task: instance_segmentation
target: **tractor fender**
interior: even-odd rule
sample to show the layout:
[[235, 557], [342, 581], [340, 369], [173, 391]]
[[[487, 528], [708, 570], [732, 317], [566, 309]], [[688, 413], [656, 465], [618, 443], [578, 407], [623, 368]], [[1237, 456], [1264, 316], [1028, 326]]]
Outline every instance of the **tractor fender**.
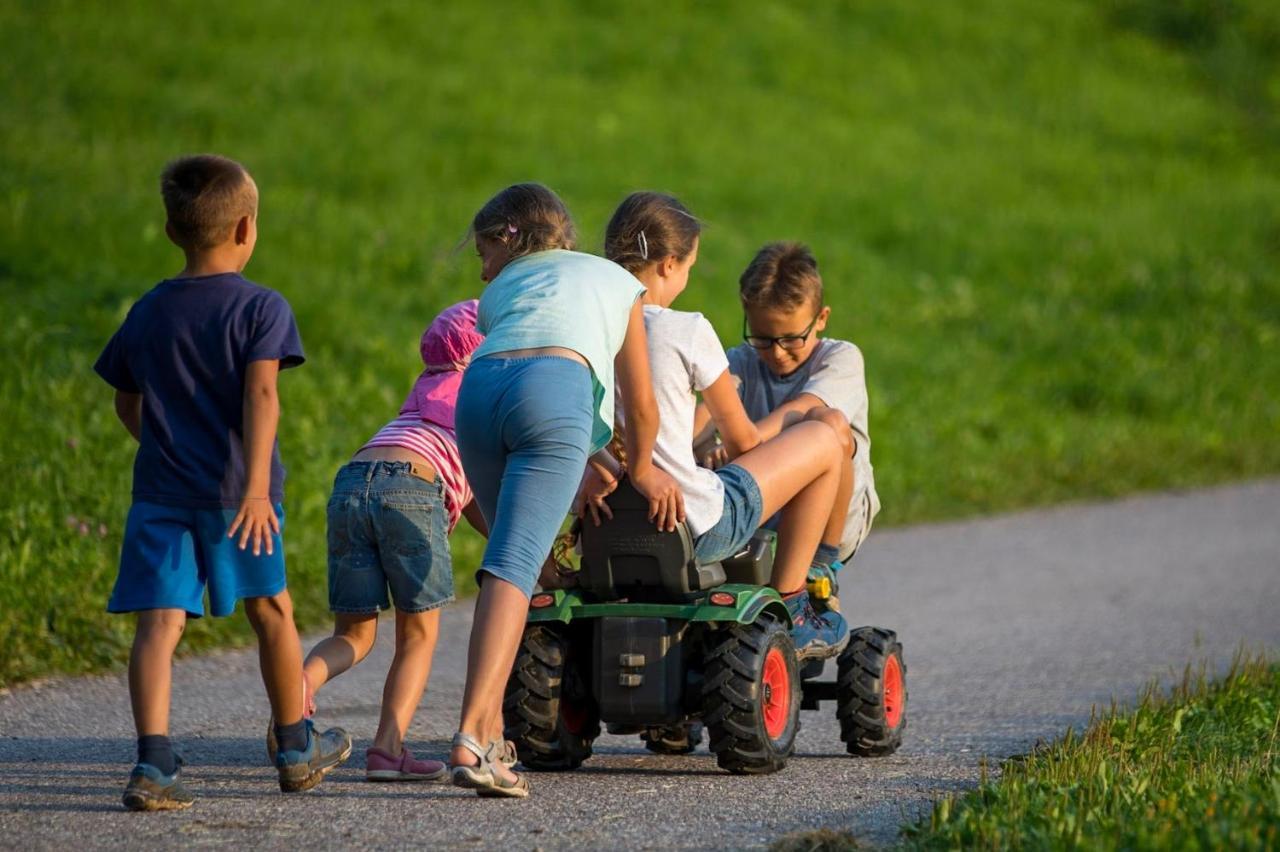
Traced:
[[789, 630], [791, 626], [791, 620], [789, 612], [777, 592], [770, 588], [760, 590], [764, 592], [768, 592], [772, 594], [761, 594], [753, 597], [747, 606], [742, 609], [738, 619], [739, 623], [752, 623], [764, 612], [768, 612], [777, 618]]

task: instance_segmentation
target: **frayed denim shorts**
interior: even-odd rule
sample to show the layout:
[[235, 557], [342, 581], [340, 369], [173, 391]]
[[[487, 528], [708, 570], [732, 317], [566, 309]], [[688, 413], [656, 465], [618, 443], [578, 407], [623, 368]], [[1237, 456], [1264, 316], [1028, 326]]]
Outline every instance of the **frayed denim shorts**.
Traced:
[[721, 561], [741, 552], [747, 545], [760, 524], [763, 508], [763, 500], [758, 484], [746, 469], [733, 463], [715, 471], [724, 485], [724, 508], [720, 519], [715, 526], [698, 536], [694, 544], [695, 558], [702, 564]]
[[393, 605], [399, 610], [413, 614], [437, 608], [455, 600], [448, 535], [448, 519], [440, 477], [432, 483], [412, 474], [410, 463], [391, 461], [350, 462], [338, 471], [327, 508], [329, 600], [334, 613], [370, 614]]

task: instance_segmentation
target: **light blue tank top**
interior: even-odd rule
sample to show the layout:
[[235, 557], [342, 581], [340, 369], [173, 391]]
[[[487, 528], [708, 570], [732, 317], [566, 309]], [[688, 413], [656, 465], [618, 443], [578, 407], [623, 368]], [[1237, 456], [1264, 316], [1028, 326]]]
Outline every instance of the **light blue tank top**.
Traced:
[[477, 329], [487, 337], [473, 354], [473, 360], [503, 351], [544, 347], [564, 347], [583, 355], [592, 370], [595, 407], [591, 453], [603, 448], [610, 441], [614, 419], [614, 358], [620, 350], [634, 303], [644, 292], [644, 286], [630, 273], [613, 262], [589, 254], [560, 250], [550, 250], [521, 257], [508, 263], [483, 292], [479, 301]]

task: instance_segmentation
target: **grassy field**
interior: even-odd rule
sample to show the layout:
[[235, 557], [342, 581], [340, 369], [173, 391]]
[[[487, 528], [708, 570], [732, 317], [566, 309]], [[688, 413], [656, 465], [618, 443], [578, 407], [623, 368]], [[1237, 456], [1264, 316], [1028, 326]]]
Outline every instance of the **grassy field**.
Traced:
[[[904, 828], [903, 849], [1128, 849], [1132, 850], [1205, 849], [1262, 850], [1280, 848], [1280, 666], [1259, 657], [1240, 657], [1224, 677], [1215, 681], [1189, 669], [1171, 693], [1150, 687], [1133, 710], [1116, 710], [1094, 720], [1083, 734], [1070, 733], [1050, 746], [1004, 764], [999, 780], [985, 781], [977, 791], [938, 802], [928, 820]], [[834, 852], [857, 848], [856, 838], [846, 832], [829, 830], [788, 836], [774, 845], [774, 852]]]
[[[596, 247], [612, 206], [632, 188], [673, 190], [707, 221], [700, 261], [682, 307], [706, 312], [728, 344], [739, 334], [735, 277], [766, 239], [804, 238], [819, 255], [834, 309], [831, 334], [856, 340], [866, 352], [881, 524], [897, 524], [1153, 488], [1201, 484], [1280, 470], [1280, 148], [1274, 109], [1280, 96], [1280, 16], [1260, 0], [909, 3], [692, 3], [640, 7], [584, 1], [471, 9], [453, 3], [295, 4], [235, 1], [213, 8], [158, 2], [0, 4], [0, 332], [4, 491], [0, 511], [0, 684], [109, 666], [123, 659], [132, 625], [104, 613], [127, 507], [132, 449], [90, 364], [133, 300], [181, 264], [164, 238], [156, 175], [171, 156], [210, 149], [243, 159], [263, 188], [259, 250], [246, 274], [286, 294], [300, 323], [310, 362], [283, 377], [282, 453], [289, 472], [289, 570], [302, 622], [324, 620], [323, 508], [332, 471], [394, 411], [417, 370], [416, 338], [437, 310], [480, 289], [471, 252], [452, 253], [474, 210], [498, 187], [535, 178], [559, 190], [577, 215], [586, 247]], [[195, 625], [187, 647], [246, 640], [247, 626], [238, 619]], [[458, 538], [460, 578], [476, 563], [478, 541]]]

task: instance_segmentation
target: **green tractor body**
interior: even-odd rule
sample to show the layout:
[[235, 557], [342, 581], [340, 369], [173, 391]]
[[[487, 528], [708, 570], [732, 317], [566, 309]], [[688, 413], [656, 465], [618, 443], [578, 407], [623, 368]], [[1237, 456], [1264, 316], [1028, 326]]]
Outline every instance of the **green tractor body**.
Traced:
[[[864, 697], [885, 691], [880, 683], [855, 682], [858, 675], [878, 672], [876, 661], [863, 654], [846, 679], [844, 655], [841, 659], [841, 678], [835, 682], [802, 681], [802, 671], [819, 675], [822, 663], [802, 665], [790, 636], [791, 620], [782, 598], [767, 583], [772, 572], [773, 534], [762, 529], [743, 553], [722, 563], [699, 564], [687, 529], [658, 533], [647, 519], [647, 503], [625, 483], [609, 498], [614, 518], [600, 527], [584, 526], [579, 588], [537, 593], [532, 598], [524, 637], [503, 703], [506, 731], [527, 768], [546, 770], [573, 770], [587, 758], [604, 722], [612, 733], [640, 733], [650, 751], [687, 754], [697, 745], [704, 727], [720, 766], [736, 773], [768, 773], [783, 768], [794, 747], [801, 707], [816, 708], [820, 700], [835, 699], [851, 753], [887, 753], [897, 747], [905, 720], [900, 647], [893, 636], [879, 648], [898, 665], [897, 709], [867, 706]], [[850, 738], [871, 742], [879, 751], [854, 751]], [[882, 719], [869, 738], [865, 729], [877, 712]], [[861, 697], [851, 700], [853, 685], [861, 687]]]

